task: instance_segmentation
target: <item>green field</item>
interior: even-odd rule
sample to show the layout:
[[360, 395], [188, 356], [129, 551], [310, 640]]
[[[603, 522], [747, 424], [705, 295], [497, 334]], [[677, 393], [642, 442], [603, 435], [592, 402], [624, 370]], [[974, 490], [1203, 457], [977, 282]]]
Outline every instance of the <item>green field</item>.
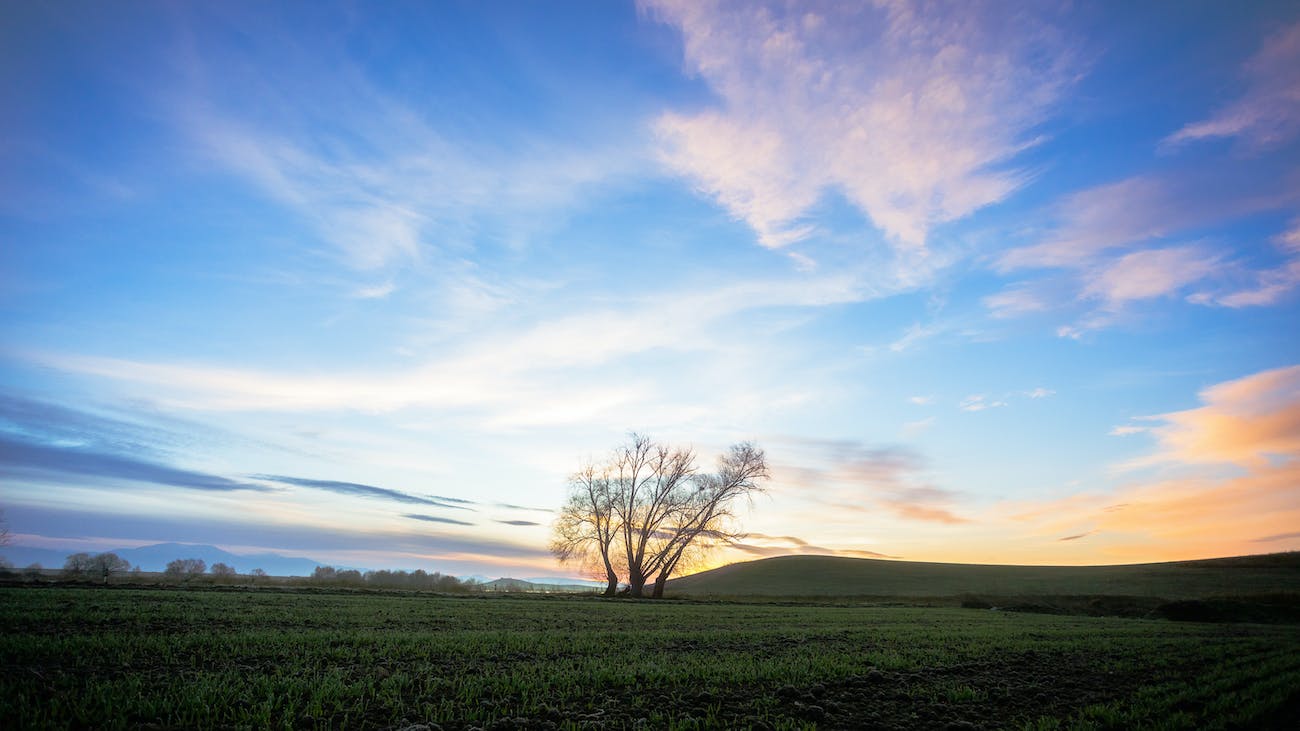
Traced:
[[936, 597], [965, 595], [1022, 596], [1074, 595], [1156, 597], [1171, 600], [1293, 592], [1300, 592], [1300, 552], [1195, 561], [1109, 566], [1013, 566], [931, 563], [817, 556], [785, 556], [735, 564], [669, 581], [667, 591], [676, 596], [781, 596]]
[[1129, 728], [1289, 728], [1300, 705], [1300, 627], [1292, 625], [1204, 624], [1155, 620], [1051, 616], [969, 609], [630, 601], [548, 596], [449, 597], [321, 591], [15, 587], [0, 589], [0, 717], [8, 728], [400, 728], [417, 723], [444, 728]]

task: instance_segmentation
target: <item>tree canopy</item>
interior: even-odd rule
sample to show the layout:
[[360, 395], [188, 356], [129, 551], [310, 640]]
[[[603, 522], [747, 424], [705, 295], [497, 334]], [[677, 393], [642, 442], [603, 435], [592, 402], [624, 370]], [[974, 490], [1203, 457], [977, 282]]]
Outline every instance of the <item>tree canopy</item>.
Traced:
[[630, 596], [645, 596], [645, 585], [652, 582], [651, 597], [662, 597], [665, 582], [680, 568], [712, 548], [741, 537], [733, 510], [738, 499], [747, 499], [759, 491], [769, 475], [764, 452], [749, 441], [735, 444], [718, 457], [715, 472], [700, 472], [695, 451], [688, 447], [672, 447], [635, 433], [603, 460], [590, 462], [570, 477], [568, 496], [554, 524], [551, 552], [564, 563], [577, 563], [587, 572], [607, 581], [606, 596], [615, 594], [622, 579], [626, 579]]

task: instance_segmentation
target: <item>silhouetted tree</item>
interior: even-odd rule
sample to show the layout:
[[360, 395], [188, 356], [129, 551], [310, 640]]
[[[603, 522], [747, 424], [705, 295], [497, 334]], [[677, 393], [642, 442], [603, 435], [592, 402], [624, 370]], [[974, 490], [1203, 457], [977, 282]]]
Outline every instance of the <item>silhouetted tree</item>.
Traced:
[[177, 559], [168, 563], [164, 572], [166, 576], [179, 577], [184, 577], [204, 574], [206, 570], [206, 562], [201, 559], [189, 558], [191, 559]]
[[65, 576], [69, 578], [81, 578], [90, 575], [90, 572], [93, 567], [93, 558], [90, 553], [80, 552], [69, 555], [66, 559], [62, 570]]
[[226, 577], [232, 577], [236, 575], [236, 571], [235, 568], [224, 563], [219, 562], [212, 565], [209, 570], [212, 575], [225, 578]]
[[733, 446], [717, 460], [717, 471], [711, 474], [695, 475], [690, 486], [677, 496], [676, 507], [669, 518], [659, 527], [656, 539], [660, 542], [654, 554], [653, 565], [647, 567], [647, 576], [654, 575], [653, 597], [661, 598], [667, 581], [692, 551], [703, 552], [708, 548], [733, 542], [744, 535], [735, 525], [734, 505], [738, 499], [750, 500], [755, 493], [763, 491], [761, 483], [770, 477], [764, 452], [752, 443], [744, 442]]
[[550, 551], [563, 563], [577, 562], [585, 573], [606, 580], [605, 596], [614, 596], [617, 591], [619, 579], [611, 549], [618, 532], [613, 501], [617, 492], [616, 484], [608, 465], [599, 466], [590, 463], [569, 478], [569, 495], [554, 524]]
[[63, 567], [64, 575], [70, 578], [101, 578], [105, 580], [113, 574], [130, 570], [131, 566], [129, 562], [113, 553], [92, 554], [80, 552], [68, 556]]
[[131, 570], [131, 564], [114, 553], [102, 553], [91, 557], [91, 576], [102, 578], [105, 583], [111, 575]]
[[698, 473], [695, 452], [689, 448], [671, 448], [634, 433], [602, 463], [590, 465], [570, 478], [568, 499], [555, 522], [551, 550], [562, 562], [578, 560], [585, 566], [604, 572], [609, 596], [617, 587], [619, 570], [626, 571], [629, 596], [644, 597], [646, 583], [653, 580], [652, 596], [661, 598], [666, 581], [691, 557], [742, 535], [735, 528], [733, 506], [738, 498], [751, 498], [769, 476], [764, 452], [749, 442], [734, 445], [718, 459], [717, 473]]
[[620, 538], [626, 563], [629, 596], [643, 597], [644, 585], [659, 565], [664, 524], [671, 519], [685, 497], [681, 491], [695, 471], [695, 454], [691, 448], [673, 448], [655, 443], [645, 436], [633, 434], [627, 443], [615, 451], [613, 465], [618, 478], [613, 505], [620, 527]]
[[250, 576], [257, 577], [266, 577], [267, 573], [264, 569], [260, 568], [255, 568], [250, 572]]

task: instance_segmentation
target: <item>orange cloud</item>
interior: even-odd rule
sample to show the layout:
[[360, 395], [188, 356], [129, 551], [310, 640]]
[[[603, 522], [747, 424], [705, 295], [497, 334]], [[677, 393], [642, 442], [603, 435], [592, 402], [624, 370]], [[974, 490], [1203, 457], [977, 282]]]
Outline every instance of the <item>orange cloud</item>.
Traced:
[[1291, 366], [1263, 372], [1208, 388], [1200, 394], [1205, 405], [1199, 408], [1164, 415], [1155, 418], [1166, 423], [1153, 429], [1163, 449], [1155, 459], [1191, 463], [1229, 463], [1255, 469], [1279, 458], [1290, 462], [1300, 458], [1300, 366]]
[[[1300, 366], [1289, 366], [1214, 385], [1201, 392], [1202, 407], [1148, 418], [1157, 424], [1149, 430], [1159, 441], [1156, 453], [1127, 467], [1161, 466], [1164, 477], [1136, 481], [1110, 495], [1082, 494], [1046, 503], [1018, 506], [1009, 519], [1028, 525], [1035, 536], [1054, 536], [1053, 556], [1069, 550], [1074, 562], [1117, 562], [1173, 560], [1300, 549], [1300, 466]], [[1221, 479], [1208, 471], [1209, 465], [1237, 466], [1238, 474]]]

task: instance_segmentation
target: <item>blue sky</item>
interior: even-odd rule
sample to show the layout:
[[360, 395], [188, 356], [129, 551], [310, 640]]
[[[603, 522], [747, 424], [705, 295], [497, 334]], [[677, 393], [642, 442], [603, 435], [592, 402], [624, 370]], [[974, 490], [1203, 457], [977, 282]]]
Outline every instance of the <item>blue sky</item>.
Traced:
[[770, 487], [744, 520], [752, 536], [714, 562], [798, 552], [1000, 563], [1116, 563], [1300, 550], [1300, 12], [1293, 3], [1001, 4], [650, 2], [632, 4], [45, 3], [6, 7], [0, 34], [0, 499], [17, 544], [73, 551], [190, 540], [249, 552], [278, 551], [352, 565], [527, 576], [559, 572], [544, 548], [569, 473], [636, 430], [713, 455], [737, 440], [757, 440], [774, 466]]

